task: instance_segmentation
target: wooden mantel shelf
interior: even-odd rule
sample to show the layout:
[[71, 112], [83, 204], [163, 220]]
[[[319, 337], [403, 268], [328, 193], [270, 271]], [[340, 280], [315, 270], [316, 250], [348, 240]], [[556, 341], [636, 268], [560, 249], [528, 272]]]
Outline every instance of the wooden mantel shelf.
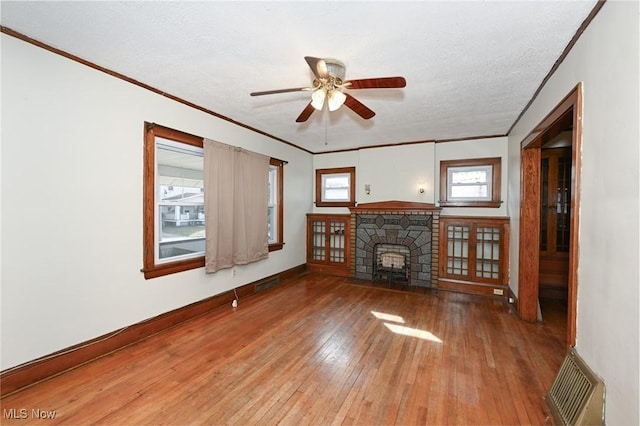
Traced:
[[396, 211], [403, 212], [410, 212], [439, 211], [442, 209], [434, 204], [416, 202], [394, 201], [382, 201], [384, 202], [363, 203], [359, 204], [355, 207], [350, 208], [350, 211], [355, 213], [362, 212]]

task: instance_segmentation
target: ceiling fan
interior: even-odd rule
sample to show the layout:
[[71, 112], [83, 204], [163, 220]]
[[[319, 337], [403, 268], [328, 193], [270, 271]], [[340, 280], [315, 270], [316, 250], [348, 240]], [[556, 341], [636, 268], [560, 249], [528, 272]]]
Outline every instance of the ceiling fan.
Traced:
[[310, 117], [314, 110], [322, 110], [325, 100], [329, 110], [334, 111], [344, 104], [364, 119], [369, 119], [376, 115], [373, 111], [349, 94], [342, 91], [342, 89], [404, 88], [407, 81], [402, 77], [387, 77], [350, 80], [345, 81], [345, 65], [338, 60], [325, 58], [318, 58], [306, 56], [305, 59], [315, 76], [312, 87], [303, 87], [254, 92], [250, 93], [251, 96], [258, 96], [301, 91], [312, 91], [311, 101], [297, 118], [295, 122], [304, 122]]

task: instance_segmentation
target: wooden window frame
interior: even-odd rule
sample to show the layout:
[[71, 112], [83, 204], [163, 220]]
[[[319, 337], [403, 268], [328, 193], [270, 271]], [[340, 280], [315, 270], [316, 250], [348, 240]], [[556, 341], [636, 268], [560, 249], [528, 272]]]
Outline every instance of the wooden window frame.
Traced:
[[284, 226], [284, 217], [283, 208], [284, 202], [283, 193], [284, 179], [283, 175], [285, 162], [277, 159], [271, 158], [270, 163], [271, 166], [277, 167], [277, 181], [276, 194], [277, 200], [276, 204], [277, 220], [276, 242], [269, 244], [269, 252], [280, 250], [284, 247], [284, 234], [283, 230]]
[[[316, 200], [314, 204], [318, 207], [355, 207], [356, 203], [355, 198], [355, 190], [356, 186], [355, 179], [355, 167], [344, 167], [340, 168], [334, 168], [316, 169], [315, 196]], [[349, 197], [349, 201], [322, 201], [323, 185], [322, 186], [323, 176], [330, 175], [333, 174], [349, 174], [350, 178]]]
[[[493, 157], [489, 158], [466, 159], [460, 160], [444, 160], [440, 161], [440, 199], [439, 203], [441, 207], [476, 207], [491, 208], [500, 207], [502, 203], [501, 196], [501, 157]], [[448, 178], [450, 168], [465, 167], [479, 167], [481, 166], [488, 166], [492, 168], [491, 191], [491, 200], [450, 200], [448, 196], [449, 183]]]
[[203, 267], [205, 263], [204, 256], [162, 263], [155, 263], [155, 233], [156, 233], [154, 216], [155, 210], [155, 179], [156, 163], [155, 159], [156, 137], [158, 137], [193, 146], [203, 148], [203, 138], [180, 131], [172, 129], [152, 123], [145, 122], [143, 181], [143, 271], [145, 279], [153, 278], [192, 269]]
[[[196, 147], [203, 148], [203, 138], [153, 123], [144, 122], [144, 152], [143, 175], [143, 267], [141, 271], [146, 279], [154, 278], [205, 266], [205, 257], [201, 256], [188, 259], [159, 263], [155, 262], [155, 222], [154, 218], [155, 208], [155, 173], [156, 169], [155, 158], [156, 136]], [[279, 167], [277, 191], [278, 191], [277, 216], [278, 223], [277, 242], [269, 245], [269, 251], [281, 250], [284, 244], [283, 233], [284, 224], [283, 219], [284, 202], [283, 195], [283, 171], [285, 162], [277, 159], [271, 159], [270, 164]]]

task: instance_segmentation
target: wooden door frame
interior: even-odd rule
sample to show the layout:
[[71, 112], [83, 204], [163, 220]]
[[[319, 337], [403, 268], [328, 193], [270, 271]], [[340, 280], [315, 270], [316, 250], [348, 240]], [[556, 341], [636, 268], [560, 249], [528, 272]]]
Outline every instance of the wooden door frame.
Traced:
[[559, 103], [521, 143], [521, 198], [520, 221], [518, 292], [518, 314], [523, 320], [536, 321], [538, 312], [540, 208], [540, 161], [542, 145], [549, 139], [549, 134], [557, 130], [561, 118], [571, 111], [573, 123], [572, 131], [571, 206], [568, 284], [567, 347], [574, 347], [576, 340], [576, 325], [578, 277], [577, 272], [578, 264], [580, 184], [580, 158], [582, 138], [582, 83], [579, 84]]

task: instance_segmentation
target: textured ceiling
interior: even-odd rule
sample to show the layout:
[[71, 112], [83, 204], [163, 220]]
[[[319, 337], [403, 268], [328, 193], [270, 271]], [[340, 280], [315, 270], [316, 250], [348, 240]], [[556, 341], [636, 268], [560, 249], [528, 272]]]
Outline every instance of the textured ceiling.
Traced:
[[[125, 2], [2, 2], [0, 12], [2, 26], [148, 85], [310, 151], [320, 152], [416, 141], [458, 139], [506, 134], [596, 3], [595, 0], [563, 1], [529, 1], [295, 2], [255, 2], [233, 1], [182, 2], [131, 1]], [[306, 123], [294, 122], [311, 98], [307, 91], [250, 98], [249, 92], [311, 85], [312, 75], [303, 56], [337, 58], [346, 64], [346, 80], [403, 75], [408, 83], [405, 89], [349, 90], [352, 95], [377, 113], [371, 120], [364, 120], [345, 107], [332, 113], [316, 111]]]

